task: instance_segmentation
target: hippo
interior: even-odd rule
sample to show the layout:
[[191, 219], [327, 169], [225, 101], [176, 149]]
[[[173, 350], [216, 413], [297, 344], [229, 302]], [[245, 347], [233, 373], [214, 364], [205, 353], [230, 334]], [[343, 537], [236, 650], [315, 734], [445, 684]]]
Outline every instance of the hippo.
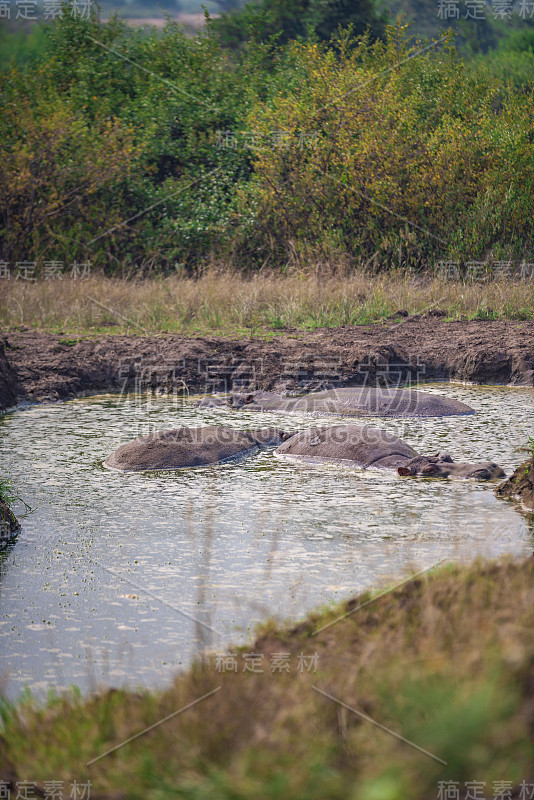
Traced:
[[240, 431], [222, 426], [208, 426], [197, 428], [182, 428], [160, 431], [144, 436], [120, 446], [103, 462], [105, 467], [116, 470], [127, 471], [163, 470], [187, 467], [196, 467], [219, 463], [248, 455], [263, 447], [275, 446], [291, 435], [273, 428], [269, 428], [249, 431]]
[[260, 391], [249, 393], [235, 393], [225, 396], [216, 396], [206, 397], [197, 404], [201, 407], [230, 407], [238, 409], [245, 407], [249, 410], [274, 411], [320, 415], [330, 414], [344, 416], [417, 417], [463, 415], [474, 414], [475, 410], [460, 401], [411, 389], [354, 387], [327, 390], [298, 397], [289, 397], [272, 392]]
[[300, 432], [288, 438], [274, 452], [275, 456], [281, 458], [300, 459], [313, 462], [336, 462], [366, 468], [392, 469], [402, 476], [417, 476], [433, 478], [471, 478], [481, 480], [493, 480], [505, 476], [504, 471], [494, 462], [468, 463], [455, 463], [450, 455], [421, 456], [413, 448], [389, 432], [369, 427], [352, 425], [341, 425], [331, 427], [319, 427]]

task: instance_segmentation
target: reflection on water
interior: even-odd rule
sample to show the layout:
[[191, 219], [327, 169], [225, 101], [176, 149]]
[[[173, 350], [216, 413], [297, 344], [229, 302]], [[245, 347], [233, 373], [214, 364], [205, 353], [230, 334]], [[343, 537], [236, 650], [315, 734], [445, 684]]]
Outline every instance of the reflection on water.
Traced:
[[[341, 421], [334, 417], [314, 418], [221, 409], [197, 409], [190, 400], [110, 395], [23, 409], [0, 420], [0, 449], [4, 473], [11, 477], [18, 493], [37, 510], [26, 519], [16, 544], [0, 561], [0, 673], [12, 698], [26, 685], [39, 694], [52, 687], [109, 685], [162, 686], [204, 646], [219, 652], [228, 643], [249, 639], [255, 624], [270, 615], [296, 618], [311, 608], [347, 596], [447, 558], [464, 559], [508, 553], [519, 556], [532, 553], [532, 531], [524, 518], [510, 505], [497, 500], [488, 485], [464, 482], [401, 479], [392, 473], [351, 469], [339, 466], [301, 466], [277, 460], [266, 450], [241, 462], [187, 471], [123, 474], [103, 469], [102, 460], [119, 445], [149, 431], [187, 425], [222, 423], [242, 429], [276, 424], [290, 430]], [[450, 452], [455, 460], [495, 460], [509, 472], [521, 461], [532, 418], [534, 392], [528, 389], [446, 386], [424, 388], [454, 397], [476, 408], [477, 416], [374, 421], [425, 453]]]

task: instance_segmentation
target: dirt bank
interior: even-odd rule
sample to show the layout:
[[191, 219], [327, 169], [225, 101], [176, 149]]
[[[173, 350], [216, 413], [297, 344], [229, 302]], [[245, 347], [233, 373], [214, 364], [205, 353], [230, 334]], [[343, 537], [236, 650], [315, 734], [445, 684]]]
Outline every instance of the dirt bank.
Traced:
[[9, 363], [5, 353], [5, 346], [6, 342], [0, 339], [0, 410], [12, 407], [16, 404], [19, 393], [15, 374]]
[[437, 314], [366, 326], [318, 329], [311, 332], [289, 331], [275, 337], [230, 339], [215, 337], [191, 338], [178, 335], [85, 337], [66, 339], [60, 336], [28, 330], [7, 334], [5, 352], [10, 370], [0, 373], [3, 387], [0, 402], [9, 403], [10, 374], [16, 377], [18, 399], [40, 402], [71, 398], [81, 394], [128, 389], [186, 389], [190, 392], [226, 391], [232, 388], [310, 390], [325, 387], [388, 383], [401, 385], [407, 381], [454, 380], [485, 384], [534, 385], [534, 322], [477, 321], [446, 322]]
[[12, 541], [16, 534], [20, 529], [20, 524], [6, 502], [5, 502], [0, 495], [0, 551], [10, 542]]
[[519, 501], [523, 510], [534, 514], [534, 457], [528, 461], [518, 466], [510, 478], [502, 484], [496, 490], [497, 497], [513, 499]]

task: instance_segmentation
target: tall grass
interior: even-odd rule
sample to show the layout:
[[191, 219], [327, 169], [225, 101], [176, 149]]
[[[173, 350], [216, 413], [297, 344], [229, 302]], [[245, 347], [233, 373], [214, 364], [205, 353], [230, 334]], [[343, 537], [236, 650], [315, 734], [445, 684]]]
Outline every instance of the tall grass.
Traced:
[[133, 281], [109, 278], [96, 274], [85, 280], [62, 279], [29, 283], [12, 280], [2, 281], [3, 301], [0, 311], [0, 325], [5, 330], [14, 330], [22, 326], [62, 333], [173, 332], [194, 335], [211, 333], [256, 334], [279, 332], [292, 328], [308, 329], [379, 322], [401, 310], [413, 315], [431, 310], [440, 311], [449, 318], [530, 320], [534, 318], [534, 284], [530, 281], [492, 281], [483, 284], [455, 282], [437, 277], [382, 274], [370, 275], [360, 272], [337, 273], [319, 269], [310, 272], [262, 273], [247, 277], [239, 273], [213, 270], [203, 273], [199, 278], [173, 277]]

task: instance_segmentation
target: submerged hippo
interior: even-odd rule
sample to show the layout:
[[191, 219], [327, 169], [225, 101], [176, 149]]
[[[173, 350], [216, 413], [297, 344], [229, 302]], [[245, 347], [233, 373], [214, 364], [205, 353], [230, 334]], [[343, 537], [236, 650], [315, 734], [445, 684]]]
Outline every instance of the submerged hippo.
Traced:
[[240, 431], [222, 426], [208, 426], [199, 428], [182, 428], [160, 431], [137, 439], [121, 446], [105, 460], [104, 465], [109, 468], [124, 471], [161, 470], [209, 465], [248, 455], [261, 447], [276, 446], [290, 435], [273, 428], [269, 428], [250, 431]]
[[383, 430], [352, 425], [341, 425], [330, 427], [320, 427], [300, 432], [287, 439], [275, 451], [275, 456], [301, 459], [314, 462], [322, 462], [327, 461], [345, 463], [364, 468], [374, 468], [393, 469], [403, 476], [417, 476], [437, 478], [473, 478], [481, 480], [491, 480], [503, 477], [505, 473], [497, 464], [490, 462], [483, 462], [475, 464], [465, 463], [455, 463], [449, 455], [421, 456], [410, 446], [393, 435]]
[[319, 415], [330, 414], [345, 416], [417, 417], [460, 415], [475, 414], [474, 410], [465, 404], [453, 399], [409, 389], [356, 387], [327, 390], [298, 397], [288, 397], [273, 392], [259, 391], [247, 394], [234, 393], [224, 397], [206, 397], [198, 405], [204, 407], [230, 406], [234, 408], [246, 408], [251, 410], [293, 412]]

